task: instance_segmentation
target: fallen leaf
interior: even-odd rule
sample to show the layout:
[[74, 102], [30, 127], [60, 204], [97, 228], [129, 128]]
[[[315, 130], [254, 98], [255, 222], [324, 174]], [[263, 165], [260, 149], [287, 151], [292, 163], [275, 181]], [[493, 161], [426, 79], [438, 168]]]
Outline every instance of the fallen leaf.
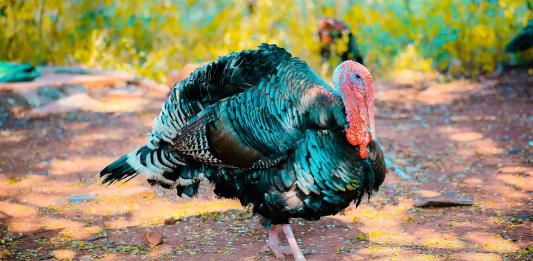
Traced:
[[415, 220], [410, 216], [406, 215], [401, 217], [402, 221], [409, 223], [415, 223]]
[[357, 234], [355, 238], [358, 241], [369, 241], [370, 237], [368, 233], [360, 233], [362, 234]]

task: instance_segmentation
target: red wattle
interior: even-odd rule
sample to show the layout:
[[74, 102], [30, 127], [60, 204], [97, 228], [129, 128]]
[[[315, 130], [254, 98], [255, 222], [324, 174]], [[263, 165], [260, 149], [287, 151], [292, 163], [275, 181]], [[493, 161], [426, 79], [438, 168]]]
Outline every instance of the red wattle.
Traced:
[[368, 151], [367, 146], [361, 146], [360, 144], [359, 149], [359, 154], [361, 159], [365, 159], [368, 158]]
[[355, 132], [347, 128], [346, 133], [346, 137], [350, 144], [354, 146], [358, 146], [359, 148], [359, 154], [361, 159], [364, 159], [368, 157], [368, 150], [367, 145], [370, 143], [371, 139], [370, 135], [359, 135]]

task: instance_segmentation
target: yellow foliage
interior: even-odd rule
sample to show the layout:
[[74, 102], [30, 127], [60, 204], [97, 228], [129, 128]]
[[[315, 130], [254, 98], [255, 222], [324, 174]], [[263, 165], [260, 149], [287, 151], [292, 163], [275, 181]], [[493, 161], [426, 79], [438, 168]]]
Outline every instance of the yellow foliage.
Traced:
[[[185, 63], [207, 61], [229, 52], [255, 47], [262, 42], [275, 43], [286, 48], [316, 68], [320, 65], [317, 21], [324, 16], [333, 16], [346, 22], [352, 29], [367, 65], [378, 74], [395, 69], [411, 69], [425, 71], [433, 69], [454, 74], [470, 75], [491, 72], [499, 61], [517, 62], [533, 58], [531, 52], [510, 56], [502, 51], [505, 43], [526, 25], [531, 13], [524, 0], [501, 0], [479, 1], [448, 0], [436, 1], [383, 0], [311, 1], [292, 0], [284, 1], [260, 0], [211, 1], [177, 0], [149, 1], [136, 0], [74, 1], [49, 0], [0, 0], [0, 60], [28, 62], [35, 64], [80, 65], [129, 71], [163, 81], [169, 70], [181, 68]], [[250, 7], [249, 2], [255, 2], [255, 6]], [[340, 50], [345, 46], [336, 45]]]
[[432, 70], [432, 59], [423, 58], [419, 53], [414, 44], [409, 44], [406, 48], [395, 57], [393, 62], [394, 68], [399, 69], [397, 70], [407, 69], [407, 68], [411, 70], [424, 72], [428, 72]]

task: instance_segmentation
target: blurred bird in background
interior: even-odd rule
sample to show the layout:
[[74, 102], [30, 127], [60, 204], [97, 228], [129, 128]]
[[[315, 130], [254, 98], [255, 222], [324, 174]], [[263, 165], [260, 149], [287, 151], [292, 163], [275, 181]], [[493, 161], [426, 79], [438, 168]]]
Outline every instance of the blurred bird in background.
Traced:
[[533, 18], [528, 21], [528, 25], [524, 28], [506, 44], [505, 49], [506, 52], [508, 52], [512, 53], [525, 51], [533, 46]]
[[347, 24], [337, 19], [329, 17], [319, 20], [319, 26], [318, 35], [320, 43], [320, 53], [323, 67], [322, 68], [322, 76], [329, 70], [329, 63], [336, 63], [348, 60], [353, 60], [364, 65], [363, 57], [357, 45], [355, 37]]

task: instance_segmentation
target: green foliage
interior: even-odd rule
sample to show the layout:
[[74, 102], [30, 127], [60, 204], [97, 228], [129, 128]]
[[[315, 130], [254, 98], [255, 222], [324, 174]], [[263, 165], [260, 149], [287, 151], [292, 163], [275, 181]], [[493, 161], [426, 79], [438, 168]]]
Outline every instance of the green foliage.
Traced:
[[[437, 70], [453, 74], [474, 75], [493, 71], [498, 62], [509, 60], [508, 55], [503, 52], [504, 46], [516, 33], [524, 27], [531, 16], [531, 12], [523, 0], [447, 0], [440, 1], [424, 0], [399, 0], [381, 1], [375, 0], [353, 5], [348, 13], [342, 17], [355, 29], [366, 59], [371, 65], [384, 68], [428, 70], [427, 61]], [[524, 54], [524, 59], [533, 57], [531, 52]]]
[[295, 0], [289, 1], [257, 0], [253, 9], [248, 6], [252, 0], [220, 1], [171, 0], [153, 1], [131, 0], [106, 0], [100, 1], [78, 0], [67, 1], [57, 0], [0, 0], [0, 60], [63, 65], [79, 64], [84, 66], [108, 68], [130, 71], [137, 74], [163, 80], [169, 70], [181, 68], [185, 63], [211, 60], [230, 51], [256, 47], [261, 42], [278, 43], [317, 68], [320, 62], [318, 53], [317, 20], [325, 16], [334, 16], [347, 22], [354, 32], [367, 64], [375, 71], [382, 72], [398, 69], [411, 69], [425, 71], [434, 69], [454, 74], [469, 75], [491, 72], [499, 61], [519, 61], [533, 58], [532, 51], [510, 57], [502, 51], [505, 43], [525, 25], [532, 14], [524, 0], [374, 0], [318, 1]]

